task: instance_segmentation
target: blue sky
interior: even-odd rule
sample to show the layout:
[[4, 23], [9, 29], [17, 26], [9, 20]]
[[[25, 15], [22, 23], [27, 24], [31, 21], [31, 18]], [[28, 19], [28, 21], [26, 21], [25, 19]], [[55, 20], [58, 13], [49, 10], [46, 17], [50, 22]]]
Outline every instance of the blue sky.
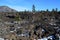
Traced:
[[19, 11], [22, 11], [26, 9], [27, 10], [32, 10], [32, 5], [34, 4], [36, 8], [36, 10], [46, 10], [47, 9], [52, 10], [54, 7], [54, 9], [57, 8], [60, 10], [60, 0], [0, 0], [0, 6], [9, 6], [9, 7]]

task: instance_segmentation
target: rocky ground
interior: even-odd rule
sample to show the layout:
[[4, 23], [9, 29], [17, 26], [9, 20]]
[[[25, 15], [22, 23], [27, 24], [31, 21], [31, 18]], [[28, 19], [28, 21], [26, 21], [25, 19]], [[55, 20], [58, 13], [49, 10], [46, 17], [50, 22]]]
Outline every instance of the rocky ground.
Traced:
[[4, 38], [6, 40], [43, 40], [41, 39], [49, 40], [47, 39], [55, 40], [59, 40], [60, 34], [60, 20], [59, 22], [60, 18], [60, 12], [54, 11], [49, 12], [51, 11], [43, 11], [32, 13], [33, 12], [28, 12], [24, 11], [26, 12], [19, 12], [15, 13], [11, 12], [10, 13], [6, 12], [3, 13], [2, 11], [0, 14], [0, 38]]

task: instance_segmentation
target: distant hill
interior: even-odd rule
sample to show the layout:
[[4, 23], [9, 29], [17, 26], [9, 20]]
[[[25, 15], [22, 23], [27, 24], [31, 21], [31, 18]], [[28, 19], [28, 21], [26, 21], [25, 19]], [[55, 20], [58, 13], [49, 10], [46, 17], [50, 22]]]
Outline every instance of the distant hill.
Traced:
[[0, 6], [0, 12], [19, 12], [7, 6]]

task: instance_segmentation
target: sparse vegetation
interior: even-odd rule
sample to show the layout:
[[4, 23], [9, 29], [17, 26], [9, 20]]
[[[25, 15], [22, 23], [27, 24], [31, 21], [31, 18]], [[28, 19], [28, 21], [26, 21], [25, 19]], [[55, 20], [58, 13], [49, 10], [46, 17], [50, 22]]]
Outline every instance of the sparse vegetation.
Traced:
[[[11, 36], [14, 35], [14, 38], [15, 38], [15, 35], [17, 40], [19, 40], [20, 38], [23, 38], [24, 39], [25, 38], [25, 39], [32, 39], [33, 40], [33, 39], [41, 39], [41, 38], [48, 37], [49, 35], [57, 36], [59, 34], [59, 30], [60, 30], [60, 23], [59, 23], [59, 20], [60, 20], [60, 11], [57, 10], [57, 7], [56, 10], [54, 9], [52, 11], [49, 11], [48, 9], [46, 11], [37, 11], [35, 10], [35, 6], [33, 5], [32, 12], [29, 12], [29, 11], [23, 11], [23, 12], [3, 12], [1, 13], [2, 16], [1, 16], [2, 18], [0, 18], [1, 20], [0, 21], [3, 21], [0, 23], [0, 28], [2, 28], [0, 29], [1, 31], [5, 30], [5, 31], [8, 31], [5, 34], [0, 34], [0, 36], [2, 36], [2, 37], [4, 36], [4, 37], [8, 35], [7, 39], [10, 40]], [[10, 27], [10, 25], [14, 25], [14, 27]], [[1, 30], [1, 29], [3, 29], [3, 30]], [[9, 29], [11, 29], [10, 31]], [[8, 37], [10, 37], [9, 39]], [[56, 38], [54, 39], [55, 40]], [[9, 26], [7, 27], [7, 26]], [[2, 35], [4, 35], [2, 36]], [[22, 29], [21, 28], [22, 28]], [[19, 29], [19, 30], [18, 29]], [[21, 29], [21, 30], [20, 29]], [[18, 35], [19, 35], [19, 36]], [[13, 38], [13, 37], [12, 37]], [[13, 40], [14, 40], [14, 39]]]

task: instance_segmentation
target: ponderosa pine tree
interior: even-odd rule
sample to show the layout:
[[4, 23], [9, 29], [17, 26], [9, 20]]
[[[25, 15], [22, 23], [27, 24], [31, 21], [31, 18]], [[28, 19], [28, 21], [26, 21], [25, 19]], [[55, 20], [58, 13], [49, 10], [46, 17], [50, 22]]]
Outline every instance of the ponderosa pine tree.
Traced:
[[33, 5], [32, 8], [32, 12], [33, 12], [37, 11], [35, 9], [35, 5]]

